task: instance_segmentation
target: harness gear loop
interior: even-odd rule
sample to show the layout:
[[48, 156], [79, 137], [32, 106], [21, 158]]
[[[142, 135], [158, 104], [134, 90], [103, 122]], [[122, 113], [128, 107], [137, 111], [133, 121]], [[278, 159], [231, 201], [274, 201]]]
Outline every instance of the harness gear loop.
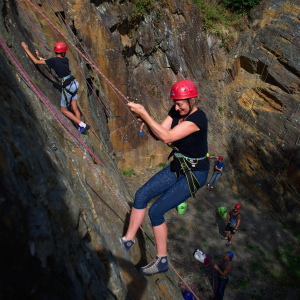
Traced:
[[180, 169], [176, 171], [176, 176], [178, 177], [181, 171], [186, 177], [191, 196], [194, 198], [197, 191], [201, 186], [196, 177], [192, 171], [191, 168], [188, 163], [192, 164], [193, 165], [197, 164], [199, 160], [202, 160], [206, 158], [206, 156], [199, 158], [191, 158], [187, 157], [180, 153], [178, 148], [171, 143], [168, 143], [168, 146], [172, 148], [173, 150], [170, 154], [168, 158], [169, 158], [173, 155], [177, 158], [180, 164]]

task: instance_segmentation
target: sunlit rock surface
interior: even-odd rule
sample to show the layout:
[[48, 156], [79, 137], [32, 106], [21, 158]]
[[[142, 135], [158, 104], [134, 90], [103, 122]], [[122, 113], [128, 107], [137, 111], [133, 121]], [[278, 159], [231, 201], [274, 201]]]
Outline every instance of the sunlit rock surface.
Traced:
[[[19, 68], [14, 64], [6, 51], [1, 50], [0, 92], [2, 115], [0, 124], [1, 184], [0, 222], [1, 226], [1, 270], [1, 292], [5, 299], [181, 299], [176, 276], [171, 269], [166, 277], [142, 278], [134, 266], [148, 263], [156, 250], [145, 234], [139, 236], [139, 245], [128, 255], [121, 243], [133, 197], [129, 192], [120, 171], [146, 169], [165, 161], [170, 151], [166, 145], [152, 139], [145, 127], [143, 136], [139, 134], [140, 125], [126, 107], [127, 100], [141, 102], [158, 122], [162, 121], [172, 103], [169, 98], [170, 87], [176, 80], [188, 78], [196, 82], [201, 93], [200, 105], [207, 113], [210, 126], [209, 153], [224, 155], [227, 165], [227, 182], [236, 193], [258, 205], [265, 205], [284, 221], [299, 223], [299, 75], [300, 71], [299, 56], [299, 5], [278, 1], [267, 1], [251, 14], [248, 27], [227, 50], [219, 38], [205, 31], [201, 17], [191, 1], [164, 1], [143, 18], [133, 21], [134, 7], [126, 1], [32, 1], [1, 1], [0, 38], [20, 63]], [[63, 117], [59, 118], [59, 92], [54, 78], [46, 67], [35, 67], [20, 45], [24, 40], [33, 52], [36, 47], [43, 57], [52, 57], [52, 46], [58, 41], [65, 41], [69, 48], [68, 55], [72, 72], [80, 84], [79, 105], [85, 120], [92, 128], [87, 135], [79, 135], [72, 123]], [[35, 84], [50, 102], [49, 106], [45, 105], [34, 92], [31, 84]], [[145, 224], [145, 230], [150, 233], [149, 225]]]

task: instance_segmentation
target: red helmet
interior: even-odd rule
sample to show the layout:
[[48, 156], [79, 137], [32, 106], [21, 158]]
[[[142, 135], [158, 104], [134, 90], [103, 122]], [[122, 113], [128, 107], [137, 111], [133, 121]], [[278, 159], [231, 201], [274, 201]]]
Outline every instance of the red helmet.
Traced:
[[235, 207], [235, 208], [239, 210], [240, 208], [241, 210], [241, 205], [240, 204], [236, 204]]
[[57, 53], [62, 53], [67, 52], [68, 48], [67, 50], [67, 46], [66, 44], [62, 42], [59, 42], [55, 44], [54, 47], [54, 52]]
[[220, 155], [218, 159], [220, 160], [223, 160], [223, 157], [221, 156]]
[[178, 81], [173, 85], [171, 89], [170, 98], [174, 100], [187, 99], [192, 98], [198, 96], [198, 91], [196, 86], [195, 83], [189, 80], [181, 80], [179, 81]]

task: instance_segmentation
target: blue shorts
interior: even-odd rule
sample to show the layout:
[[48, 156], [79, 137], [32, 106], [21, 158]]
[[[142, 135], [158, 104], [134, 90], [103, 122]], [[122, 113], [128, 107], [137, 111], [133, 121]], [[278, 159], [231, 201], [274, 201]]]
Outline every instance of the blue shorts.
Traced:
[[72, 100], [78, 100], [78, 96], [77, 92], [79, 87], [79, 85], [75, 78], [68, 86], [64, 87], [61, 96], [61, 107], [65, 107], [65, 108], [70, 106]]
[[[136, 192], [135, 199], [133, 205], [134, 209], [143, 209], [147, 207], [148, 202], [157, 196], [161, 195], [152, 205], [149, 210], [149, 215], [152, 226], [158, 226], [165, 222], [164, 217], [165, 213], [188, 199], [191, 195], [185, 175], [181, 174], [177, 178], [175, 173], [170, 171], [170, 165], [160, 171], [155, 175]], [[208, 171], [193, 171], [201, 187], [205, 184], [208, 175]]]

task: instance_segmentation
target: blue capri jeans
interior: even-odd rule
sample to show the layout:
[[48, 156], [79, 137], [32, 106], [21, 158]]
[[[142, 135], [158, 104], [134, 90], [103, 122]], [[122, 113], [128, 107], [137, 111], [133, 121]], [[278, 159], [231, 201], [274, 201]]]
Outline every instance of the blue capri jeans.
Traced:
[[[142, 209], [146, 208], [149, 201], [157, 196], [161, 195], [152, 205], [149, 210], [149, 215], [152, 226], [158, 226], [164, 223], [164, 214], [168, 211], [176, 207], [191, 196], [187, 181], [185, 175], [181, 174], [178, 178], [175, 173], [170, 171], [170, 165], [160, 171], [155, 175], [136, 192], [135, 199], [133, 205], [134, 209]], [[193, 171], [201, 187], [205, 184], [208, 175], [208, 171]]]

